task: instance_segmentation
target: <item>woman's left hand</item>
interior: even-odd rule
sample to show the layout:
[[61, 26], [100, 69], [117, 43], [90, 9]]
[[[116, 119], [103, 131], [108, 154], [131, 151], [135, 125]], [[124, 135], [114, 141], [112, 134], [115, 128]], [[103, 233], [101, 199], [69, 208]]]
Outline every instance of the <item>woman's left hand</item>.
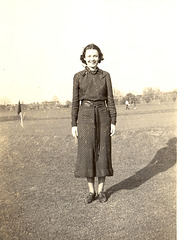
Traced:
[[110, 134], [111, 132], [110, 136], [113, 136], [114, 135], [116, 126], [113, 124], [111, 124], [111, 129]]

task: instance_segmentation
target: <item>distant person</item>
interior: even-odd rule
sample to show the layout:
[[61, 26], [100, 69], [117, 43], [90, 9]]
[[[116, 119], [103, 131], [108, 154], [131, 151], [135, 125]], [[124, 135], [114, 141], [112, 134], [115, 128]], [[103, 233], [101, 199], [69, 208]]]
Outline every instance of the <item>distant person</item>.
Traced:
[[[111, 80], [109, 73], [98, 68], [98, 64], [103, 60], [103, 55], [99, 47], [93, 44], [89, 44], [84, 49], [80, 58], [80, 59], [86, 66], [84, 70], [75, 74], [73, 84], [72, 116], [72, 135], [78, 138], [78, 150], [75, 173], [75, 178], [87, 178], [89, 193], [86, 198], [85, 203], [90, 203], [97, 198], [102, 203], [107, 201], [106, 195], [104, 189], [105, 180], [106, 176], [113, 176], [113, 172], [111, 156], [111, 137], [115, 133], [116, 115], [116, 109], [114, 101]], [[98, 190], [95, 189], [95, 177], [98, 177]]]
[[126, 102], [125, 100], [126, 110], [129, 109], [129, 103], [127, 99]]

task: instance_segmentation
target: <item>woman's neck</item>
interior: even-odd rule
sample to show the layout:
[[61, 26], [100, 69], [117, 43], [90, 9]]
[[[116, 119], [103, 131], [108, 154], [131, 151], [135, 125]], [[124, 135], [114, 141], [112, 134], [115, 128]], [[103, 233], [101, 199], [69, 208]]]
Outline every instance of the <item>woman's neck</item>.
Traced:
[[96, 71], [97, 70], [97, 66], [93, 68], [88, 66], [86, 67], [88, 67], [90, 71]]

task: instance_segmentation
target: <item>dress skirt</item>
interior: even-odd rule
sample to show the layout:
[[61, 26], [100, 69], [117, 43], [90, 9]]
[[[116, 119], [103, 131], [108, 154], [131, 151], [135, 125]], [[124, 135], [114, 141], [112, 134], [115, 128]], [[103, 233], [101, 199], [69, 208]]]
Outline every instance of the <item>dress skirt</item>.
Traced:
[[[79, 107], [78, 120], [78, 149], [76, 165], [75, 174], [75, 178], [90, 177], [97, 177], [112, 176], [113, 174], [112, 164], [111, 157], [111, 140], [110, 131], [111, 123], [109, 111], [104, 103], [102, 106], [97, 106], [98, 121], [96, 123], [96, 107], [92, 105], [93, 106], [88, 106], [82, 105]], [[97, 128], [98, 133], [99, 134], [95, 133]]]

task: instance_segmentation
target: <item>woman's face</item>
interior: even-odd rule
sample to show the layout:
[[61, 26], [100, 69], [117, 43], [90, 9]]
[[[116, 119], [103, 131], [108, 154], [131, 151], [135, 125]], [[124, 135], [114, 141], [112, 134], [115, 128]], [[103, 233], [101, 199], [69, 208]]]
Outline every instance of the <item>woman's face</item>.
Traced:
[[87, 49], [86, 51], [84, 60], [85, 60], [88, 67], [92, 69], [95, 69], [97, 67], [99, 60], [99, 55], [97, 50], [95, 49]]

